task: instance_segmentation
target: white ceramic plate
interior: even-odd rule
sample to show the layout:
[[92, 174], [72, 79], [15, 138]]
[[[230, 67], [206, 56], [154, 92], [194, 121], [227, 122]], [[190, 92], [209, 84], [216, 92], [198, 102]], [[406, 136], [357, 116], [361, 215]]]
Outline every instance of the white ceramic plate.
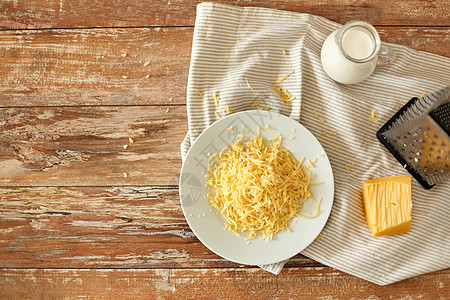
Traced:
[[[297, 254], [309, 245], [319, 234], [326, 223], [331, 211], [334, 197], [334, 184], [331, 166], [323, 148], [317, 139], [303, 126], [297, 122], [287, 117], [277, 113], [259, 110], [252, 110], [233, 114], [220, 119], [205, 130], [196, 140], [190, 149], [183, 165], [180, 177], [180, 197], [183, 211], [186, 219], [193, 232], [204, 245], [220, 256], [234, 262], [250, 265], [259, 265], [280, 262]], [[229, 230], [224, 229], [225, 220], [216, 209], [211, 207], [206, 195], [207, 191], [205, 174], [209, 163], [208, 156], [213, 154], [230, 145], [238, 139], [238, 135], [244, 128], [248, 130], [246, 139], [255, 135], [258, 126], [270, 125], [274, 130], [261, 129], [261, 137], [270, 138], [279, 133], [283, 136], [282, 146], [290, 150], [293, 155], [299, 160], [305, 156], [305, 166], [308, 159], [318, 158], [312, 170], [317, 176], [311, 181], [325, 183], [311, 188], [313, 194], [316, 199], [322, 198], [320, 209], [322, 213], [315, 218], [311, 219], [298, 218], [289, 224], [292, 232], [283, 231], [276, 234], [270, 242], [257, 238], [247, 243], [245, 232], [239, 236]], [[306, 216], [314, 213], [317, 203], [310, 199], [306, 201], [300, 213]], [[233, 128], [236, 133], [231, 133], [227, 128]], [[290, 141], [291, 136], [296, 137]]]

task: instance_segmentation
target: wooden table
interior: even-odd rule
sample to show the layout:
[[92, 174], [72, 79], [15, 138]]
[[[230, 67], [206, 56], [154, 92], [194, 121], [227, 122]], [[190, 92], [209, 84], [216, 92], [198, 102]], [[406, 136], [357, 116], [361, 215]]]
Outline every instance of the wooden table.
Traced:
[[[220, 258], [199, 242], [186, 223], [179, 202], [177, 180], [181, 165], [179, 146], [187, 130], [185, 97], [197, 1], [181, 0], [156, 1], [20, 0], [3, 0], [0, 5], [0, 227], [0, 299], [38, 299], [217, 298], [374, 298], [390, 296], [409, 298], [450, 298], [450, 269], [423, 275], [384, 287], [373, 284], [318, 263], [299, 254], [291, 260], [277, 277], [258, 268], [239, 265]], [[224, 0], [220, 2], [243, 6], [259, 6], [320, 15], [340, 23], [360, 18], [376, 25], [382, 40], [450, 57], [450, 4], [448, 0], [424, 1], [417, 0], [391, 1], [374, 0], [354, 1]]]

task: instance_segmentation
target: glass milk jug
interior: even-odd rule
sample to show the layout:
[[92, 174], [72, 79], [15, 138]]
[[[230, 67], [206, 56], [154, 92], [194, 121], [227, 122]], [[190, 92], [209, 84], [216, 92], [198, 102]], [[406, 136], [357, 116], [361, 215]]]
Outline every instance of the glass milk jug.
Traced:
[[345, 84], [353, 84], [358, 83], [368, 78], [373, 72], [377, 65], [387, 64], [393, 61], [395, 57], [395, 52], [389, 47], [382, 45], [378, 34], [373, 26], [363, 21], [351, 21], [329, 35], [323, 44], [321, 52], [321, 59], [322, 65], [327, 74], [335, 81]]

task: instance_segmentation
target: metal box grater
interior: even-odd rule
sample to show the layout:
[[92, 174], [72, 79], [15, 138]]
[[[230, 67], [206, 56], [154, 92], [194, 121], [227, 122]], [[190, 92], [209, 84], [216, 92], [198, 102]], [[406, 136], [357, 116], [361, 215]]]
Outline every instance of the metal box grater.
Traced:
[[445, 181], [450, 178], [450, 85], [438, 91], [427, 95], [421, 98], [413, 98], [406, 104], [384, 125], [380, 129], [377, 133], [377, 137], [416, 180], [426, 189], [430, 189], [436, 184]]

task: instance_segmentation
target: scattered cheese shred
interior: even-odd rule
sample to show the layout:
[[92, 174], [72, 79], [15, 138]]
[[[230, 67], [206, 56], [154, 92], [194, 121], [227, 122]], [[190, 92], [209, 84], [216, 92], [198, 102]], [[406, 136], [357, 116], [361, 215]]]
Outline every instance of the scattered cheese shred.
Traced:
[[326, 121], [318, 115], [316, 110], [313, 110], [313, 112], [315, 116], [320, 122], [324, 123]]
[[150, 76], [150, 74], [148, 74], [144, 77], [148, 79]]
[[204, 95], [199, 91], [195, 89], [194, 90], [200, 97], [204, 98]]
[[283, 56], [284, 55], [286, 55], [288, 53], [284, 50], [286, 49], [282, 49]]
[[217, 111], [215, 111], [215, 114], [217, 118], [221, 118], [221, 117]]
[[296, 131], [296, 129], [294, 128], [292, 128], [292, 132], [295, 133]]
[[146, 61], [143, 65], [145, 67], [149, 65], [150, 63], [150, 61]]
[[285, 80], [291, 75], [295, 72], [294, 71], [290, 71], [289, 73], [284, 76], [280, 78], [274, 77], [275, 80], [279, 82], [281, 82]]
[[215, 91], [213, 92], [213, 96], [215, 103], [216, 107], [219, 107], [219, 101], [220, 99], [217, 94], [217, 91]]
[[248, 89], [254, 90], [250, 84], [247, 78], [246, 77], [246, 82], [248, 87], [250, 88]]
[[276, 92], [280, 95], [281, 99], [285, 102], [285, 104], [289, 105], [295, 98], [288, 90], [272, 84], [272, 86]]
[[253, 103], [249, 106], [252, 107], [256, 107], [260, 105], [260, 103], [256, 102], [254, 103]]
[[347, 173], [351, 173], [351, 169], [346, 163], [345, 168], [347, 172]]
[[326, 234], [322, 234], [318, 236], [317, 236], [315, 240], [317, 241], [318, 240], [326, 236]]
[[372, 110], [371, 113], [370, 117], [368, 119], [375, 122], [378, 122], [378, 118], [375, 117], [375, 114], [379, 111], [375, 110]]
[[292, 140], [296, 137], [292, 136], [288, 139], [291, 140]]
[[227, 128], [227, 132], [228, 131], [232, 133], [235, 133], [234, 129], [232, 127], [228, 127], [230, 128]]
[[134, 139], [130, 137], [129, 136], [129, 141], [130, 143], [134, 143]]
[[174, 97], [170, 97], [169, 100], [169, 102], [172, 102], [173, 98]]
[[212, 206], [220, 211], [226, 220], [225, 228], [239, 235], [240, 231], [248, 234], [247, 240], [259, 237], [269, 240], [278, 232], [284, 230], [291, 231], [288, 224], [300, 211], [305, 200], [312, 197], [310, 186], [311, 175], [302, 164], [303, 160], [299, 161], [286, 149], [281, 146], [281, 139], [267, 145], [265, 139], [257, 135], [243, 144], [239, 141], [224, 149], [214, 156], [213, 162], [209, 165], [207, 174], [208, 198]]
[[129, 77], [124, 75], [122, 77], [123, 79], [127, 79]]
[[224, 111], [225, 112], [228, 114], [231, 114], [237, 111], [232, 110], [229, 106], [225, 106]]
[[124, 150], [125, 149], [126, 150], [129, 146], [126, 144], [122, 146]]
[[322, 135], [326, 135], [326, 133], [325, 129], [322, 129]]
[[300, 214], [297, 214], [297, 216], [298, 216], [305, 219], [312, 219], [318, 216], [323, 211], [319, 211], [320, 205], [322, 198], [318, 201], [314, 215], [310, 216], [304, 216]]
[[417, 98], [421, 98], [425, 96], [426, 95], [426, 91], [425, 91]]
[[128, 177], [128, 173], [123, 173], [123, 177], [127, 178]]

